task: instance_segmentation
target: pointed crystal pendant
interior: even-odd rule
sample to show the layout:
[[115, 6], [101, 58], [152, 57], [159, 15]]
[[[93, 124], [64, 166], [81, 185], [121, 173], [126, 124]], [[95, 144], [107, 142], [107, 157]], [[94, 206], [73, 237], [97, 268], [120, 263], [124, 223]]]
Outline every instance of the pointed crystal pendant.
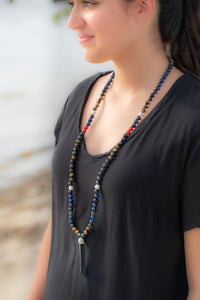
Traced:
[[79, 267], [80, 275], [85, 276], [86, 276], [85, 265], [85, 242], [84, 238], [80, 237], [79, 239], [78, 237], [79, 251]]

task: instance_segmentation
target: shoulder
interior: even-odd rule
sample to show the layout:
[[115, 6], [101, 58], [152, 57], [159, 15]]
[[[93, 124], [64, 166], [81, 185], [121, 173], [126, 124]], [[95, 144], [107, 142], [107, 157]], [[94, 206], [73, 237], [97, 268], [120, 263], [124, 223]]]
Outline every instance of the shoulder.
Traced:
[[185, 102], [185, 105], [191, 108], [191, 110], [195, 109], [195, 107], [198, 111], [200, 108], [200, 81], [199, 81], [191, 75], [189, 73], [185, 73], [182, 77], [181, 79], [182, 79], [179, 86], [180, 87], [177, 91], [178, 95], [179, 95], [180, 103], [184, 104]]
[[174, 94], [176, 102], [176, 106], [179, 112], [178, 116], [182, 116], [186, 123], [190, 123], [192, 124], [197, 123], [195, 124], [199, 126], [200, 129], [200, 82], [191, 75], [187, 73], [186, 72], [180, 80], [179, 79], [179, 84], [177, 89], [174, 89]]

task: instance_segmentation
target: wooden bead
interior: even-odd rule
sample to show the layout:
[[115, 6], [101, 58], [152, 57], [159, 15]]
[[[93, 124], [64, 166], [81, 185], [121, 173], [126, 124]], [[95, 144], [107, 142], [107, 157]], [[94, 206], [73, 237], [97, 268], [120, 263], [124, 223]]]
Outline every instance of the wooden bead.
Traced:
[[72, 230], [73, 231], [75, 232], [77, 229], [76, 227], [73, 227]]
[[75, 234], [77, 234], [81, 231], [77, 230], [76, 229]]
[[84, 234], [87, 235], [88, 233], [88, 231], [86, 230], [84, 230]]
[[89, 224], [86, 228], [87, 231], [91, 231], [92, 230], [92, 226], [90, 225]]
[[72, 173], [71, 172], [70, 177], [74, 177], [74, 173]]

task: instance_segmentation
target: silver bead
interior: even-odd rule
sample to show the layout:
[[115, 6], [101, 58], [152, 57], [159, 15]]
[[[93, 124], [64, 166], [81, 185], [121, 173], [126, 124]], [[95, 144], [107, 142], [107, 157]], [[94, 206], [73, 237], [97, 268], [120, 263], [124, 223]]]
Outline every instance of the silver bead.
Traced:
[[81, 245], [81, 244], [85, 244], [84, 238], [80, 237], [78, 239], [78, 244]]
[[95, 189], [99, 190], [100, 189], [100, 185], [96, 184], [95, 187]]
[[143, 114], [143, 112], [139, 112], [138, 116], [139, 114], [140, 118]]

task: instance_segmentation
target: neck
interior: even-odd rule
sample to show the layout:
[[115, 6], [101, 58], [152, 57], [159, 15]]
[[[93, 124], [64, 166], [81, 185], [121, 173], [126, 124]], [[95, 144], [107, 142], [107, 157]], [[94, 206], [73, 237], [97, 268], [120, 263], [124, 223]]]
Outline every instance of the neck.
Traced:
[[136, 95], [144, 92], [151, 91], [156, 85], [167, 68], [169, 62], [163, 50], [157, 51], [148, 48], [148, 51], [141, 51], [138, 55], [132, 54], [129, 56], [124, 56], [123, 60], [113, 61], [114, 65], [115, 74], [115, 78], [113, 86], [113, 91], [116, 95], [120, 95], [123, 90], [123, 95]]

